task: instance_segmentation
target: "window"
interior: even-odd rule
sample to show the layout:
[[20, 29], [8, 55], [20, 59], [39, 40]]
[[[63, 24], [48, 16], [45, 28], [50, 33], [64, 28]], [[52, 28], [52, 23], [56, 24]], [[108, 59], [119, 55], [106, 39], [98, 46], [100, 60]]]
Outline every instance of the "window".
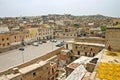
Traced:
[[73, 58], [74, 57], [70, 56], [70, 59], [73, 60]]
[[52, 67], [52, 73], [54, 73], [54, 69]]
[[9, 43], [6, 44], [9, 45]]
[[85, 56], [87, 56], [87, 52], [85, 52]]
[[85, 49], [87, 47], [84, 47], [84, 51]]
[[89, 50], [92, 51], [92, 48]]
[[80, 51], [78, 51], [78, 55], [80, 55]]
[[95, 53], [93, 53], [93, 58], [95, 55]]
[[36, 76], [36, 72], [34, 72], [33, 75], [34, 78]]
[[16, 39], [16, 36], [13, 37]]
[[77, 50], [77, 45], [76, 48]]
[[2, 41], [4, 41], [4, 38], [2, 38]]
[[6, 39], [9, 40], [9, 38]]
[[3, 44], [3, 48], [5, 45], [6, 44]]

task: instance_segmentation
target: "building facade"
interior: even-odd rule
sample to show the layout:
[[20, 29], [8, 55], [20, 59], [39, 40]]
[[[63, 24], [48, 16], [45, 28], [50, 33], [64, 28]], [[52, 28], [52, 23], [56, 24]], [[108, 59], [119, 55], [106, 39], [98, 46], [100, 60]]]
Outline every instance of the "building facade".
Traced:
[[[106, 47], [108, 50], [119, 51], [120, 51], [120, 34], [119, 36], [120, 32], [120, 28], [118, 27], [116, 28], [107, 28], [106, 33]], [[114, 33], [114, 34], [113, 35], [113, 33]]]

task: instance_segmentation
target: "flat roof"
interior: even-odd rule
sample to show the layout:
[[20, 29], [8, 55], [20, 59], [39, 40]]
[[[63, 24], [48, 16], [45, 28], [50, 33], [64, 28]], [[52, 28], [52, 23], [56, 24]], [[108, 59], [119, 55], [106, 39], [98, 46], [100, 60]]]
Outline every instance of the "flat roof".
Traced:
[[74, 40], [70, 41], [65, 41], [65, 43], [74, 43]]
[[115, 78], [115, 80], [120, 80], [120, 77], [118, 76], [120, 73], [119, 69], [120, 71], [120, 52], [109, 51], [105, 49], [102, 56], [97, 65], [95, 69], [95, 71], [97, 75], [96, 77], [95, 75], [95, 80], [99, 80], [101, 79], [99, 78], [104, 79], [106, 80]]
[[61, 50], [61, 54], [65, 55], [66, 54], [70, 52], [70, 50]]
[[1, 77], [0, 75], [0, 80], [10, 80], [5, 76], [7, 75], [2, 75]]
[[40, 61], [40, 62], [27, 66], [20, 69], [19, 70], [20, 73], [25, 74], [40, 67], [46, 64], [48, 62], [44, 61]]
[[75, 44], [81, 44], [85, 45], [96, 46], [105, 47], [105, 44], [93, 43], [81, 42], [75, 42]]
[[5, 76], [9, 79], [11, 79], [21, 75], [20, 73], [13, 74], [13, 73]]
[[77, 67], [65, 80], [81, 80], [86, 73], [87, 72], [83, 65], [81, 65]]
[[80, 58], [74, 61], [68, 65], [66, 66], [69, 68], [74, 69], [83, 63], [88, 62], [91, 58], [90, 57], [82, 56]]
[[11, 73], [11, 74], [4, 75], [0, 76], [0, 80], [9, 80], [21, 75], [20, 73], [16, 73], [16, 74]]
[[104, 54], [103, 54], [101, 59], [100, 62], [107, 62], [105, 63], [111, 62], [116, 63], [117, 61], [120, 65], [120, 52], [117, 52], [105, 50]]
[[104, 38], [98, 37], [79, 37], [75, 39], [95, 39], [106, 40]]

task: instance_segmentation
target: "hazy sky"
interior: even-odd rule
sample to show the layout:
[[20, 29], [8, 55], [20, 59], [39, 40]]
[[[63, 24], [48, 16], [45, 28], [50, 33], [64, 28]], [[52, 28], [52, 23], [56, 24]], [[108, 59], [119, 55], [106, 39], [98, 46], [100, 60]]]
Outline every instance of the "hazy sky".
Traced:
[[107, 16], [109, 16], [120, 17], [120, 0], [0, 0], [0, 17], [15, 16], [36, 16], [50, 14], [64, 14], [81, 15], [88, 15], [101, 14]]

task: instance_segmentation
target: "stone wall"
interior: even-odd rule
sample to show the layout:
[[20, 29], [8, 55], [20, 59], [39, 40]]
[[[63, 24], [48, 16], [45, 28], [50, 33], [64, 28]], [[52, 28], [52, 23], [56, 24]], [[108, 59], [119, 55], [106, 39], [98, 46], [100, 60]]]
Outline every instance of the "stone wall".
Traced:
[[79, 38], [75, 38], [76, 43], [77, 42], [81, 42], [94, 43], [105, 44], [105, 39], [104, 38], [94, 37], [77, 37]]
[[120, 51], [120, 28], [107, 28], [106, 33], [106, 49], [109, 49], [115, 51]]
[[[104, 48], [104, 46], [100, 46], [105, 44], [105, 39], [97, 37], [78, 37], [77, 39], [76, 37], [72, 46], [73, 51], [74, 55], [83, 56], [93, 57], [94, 56]], [[78, 42], [82, 43], [80, 44], [75, 44]], [[91, 45], [88, 44], [91, 43]]]
[[73, 52], [75, 55], [84, 56], [93, 57], [94, 56], [104, 48], [105, 47], [97, 46], [89, 45], [77, 44], [73, 44]]

